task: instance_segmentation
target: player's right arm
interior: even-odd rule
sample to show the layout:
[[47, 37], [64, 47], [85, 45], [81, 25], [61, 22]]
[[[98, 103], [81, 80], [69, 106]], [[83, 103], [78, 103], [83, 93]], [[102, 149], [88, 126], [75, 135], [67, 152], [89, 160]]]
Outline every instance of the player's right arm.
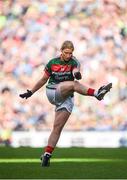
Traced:
[[44, 85], [47, 81], [49, 77], [44, 71], [44, 74], [40, 80], [35, 84], [31, 91], [33, 93], [34, 93], [38, 90], [43, 86], [44, 86]]
[[41, 79], [35, 84], [31, 90], [27, 90], [27, 92], [19, 95], [21, 98], [26, 98], [26, 99], [33, 95], [33, 93], [34, 93], [39, 90], [43, 85], [44, 87], [44, 85], [47, 81], [49, 78], [49, 76], [45, 71]]

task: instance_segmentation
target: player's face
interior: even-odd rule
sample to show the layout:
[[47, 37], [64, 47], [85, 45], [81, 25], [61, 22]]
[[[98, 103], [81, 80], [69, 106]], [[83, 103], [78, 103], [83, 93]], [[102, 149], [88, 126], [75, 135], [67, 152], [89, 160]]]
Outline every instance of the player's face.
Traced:
[[69, 61], [73, 54], [73, 50], [71, 49], [63, 49], [62, 52], [61, 56], [64, 61]]

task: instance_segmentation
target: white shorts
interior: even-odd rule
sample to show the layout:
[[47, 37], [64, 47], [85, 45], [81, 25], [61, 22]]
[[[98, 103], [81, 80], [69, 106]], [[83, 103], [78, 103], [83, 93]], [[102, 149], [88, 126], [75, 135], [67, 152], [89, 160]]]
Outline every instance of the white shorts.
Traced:
[[71, 113], [73, 109], [74, 103], [74, 98], [70, 96], [68, 98], [64, 99], [62, 97], [59, 89], [58, 88], [54, 88], [52, 89], [46, 88], [46, 94], [48, 99], [50, 103], [56, 106], [55, 112], [56, 111], [61, 110], [65, 108], [67, 111]]

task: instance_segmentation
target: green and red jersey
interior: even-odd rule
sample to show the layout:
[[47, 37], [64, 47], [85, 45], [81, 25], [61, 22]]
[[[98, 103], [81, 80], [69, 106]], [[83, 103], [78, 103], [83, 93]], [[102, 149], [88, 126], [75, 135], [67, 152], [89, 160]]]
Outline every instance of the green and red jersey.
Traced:
[[72, 73], [74, 68], [76, 68], [80, 66], [80, 64], [78, 60], [74, 57], [71, 58], [68, 62], [62, 61], [60, 57], [56, 57], [58, 58], [54, 58], [49, 61], [45, 68], [45, 72], [49, 77], [48, 85], [55, 84], [57, 84], [64, 81], [74, 81], [73, 73]]

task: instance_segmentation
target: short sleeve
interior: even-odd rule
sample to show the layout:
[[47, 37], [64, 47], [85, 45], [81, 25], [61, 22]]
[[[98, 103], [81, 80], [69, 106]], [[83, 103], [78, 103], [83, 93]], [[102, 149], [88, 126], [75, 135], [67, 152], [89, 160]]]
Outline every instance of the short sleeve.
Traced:
[[49, 61], [48, 64], [47, 63], [44, 69], [45, 73], [49, 76], [51, 75], [51, 61]]
[[73, 69], [78, 68], [80, 71], [80, 62], [77, 60], [78, 59], [73, 56], [74, 64], [73, 65]]

